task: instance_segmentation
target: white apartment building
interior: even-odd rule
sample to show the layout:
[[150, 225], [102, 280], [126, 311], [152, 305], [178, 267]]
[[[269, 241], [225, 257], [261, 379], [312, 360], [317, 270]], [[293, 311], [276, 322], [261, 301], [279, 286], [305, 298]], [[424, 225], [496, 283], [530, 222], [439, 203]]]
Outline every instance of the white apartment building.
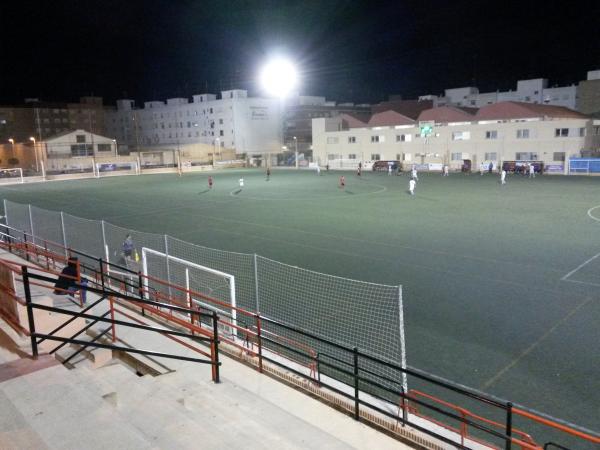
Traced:
[[213, 94], [194, 95], [191, 102], [186, 98], [171, 98], [166, 101], [146, 101], [143, 108], [135, 109], [133, 100], [118, 100], [116, 109], [106, 113], [107, 134], [115, 137], [120, 147], [124, 144], [128, 145], [130, 150], [173, 147], [186, 144], [200, 143], [232, 149], [239, 153], [259, 154], [281, 152], [282, 136], [280, 102], [276, 99], [249, 97], [246, 90], [229, 90], [221, 92], [220, 98]]
[[[448, 105], [480, 108], [484, 106], [500, 102], [510, 101], [561, 106], [576, 110], [579, 108], [580, 98], [579, 86], [574, 84], [569, 86], [549, 86], [548, 80], [543, 78], [518, 80], [516, 90], [481, 93], [477, 87], [466, 87], [446, 89], [443, 96], [429, 95], [420, 96], [419, 100], [433, 100], [435, 106], [443, 106]], [[596, 70], [587, 72], [587, 79], [579, 84], [598, 79], [600, 71]]]
[[[435, 166], [439, 170], [442, 164], [448, 164], [452, 170], [459, 170], [467, 160], [474, 170], [491, 162], [497, 167], [508, 161], [541, 161], [554, 172], [566, 173], [566, 161], [571, 157], [579, 157], [582, 150], [600, 150], [600, 120], [594, 120], [580, 113], [561, 107], [513, 102], [500, 102], [477, 110], [447, 106], [424, 110], [415, 121], [392, 110], [376, 114], [366, 124], [348, 116], [313, 119], [313, 158], [322, 166], [333, 160], [352, 160], [365, 162], [381, 160], [399, 160], [406, 166], [414, 164]], [[423, 130], [427, 130], [428, 137], [423, 134]]]

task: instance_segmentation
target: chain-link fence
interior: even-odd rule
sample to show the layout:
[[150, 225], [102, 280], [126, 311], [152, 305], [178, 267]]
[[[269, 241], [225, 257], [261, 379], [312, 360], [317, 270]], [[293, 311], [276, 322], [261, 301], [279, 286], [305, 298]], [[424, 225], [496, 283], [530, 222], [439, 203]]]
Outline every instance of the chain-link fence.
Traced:
[[[401, 287], [369, 283], [324, 274], [289, 265], [256, 255], [224, 251], [186, 242], [173, 237], [131, 230], [103, 221], [92, 220], [4, 200], [4, 208], [7, 225], [34, 235], [36, 242], [56, 247], [48, 249], [59, 254], [69, 248], [91, 255], [81, 257], [83, 264], [99, 269], [100, 260], [123, 266], [177, 286], [185, 287], [187, 283], [218, 300], [230, 303], [232, 299], [229, 292], [215, 276], [214, 286], [208, 286], [212, 277], [200, 275], [197, 265], [234, 276], [236, 306], [290, 324], [398, 363], [405, 364], [405, 358]], [[170, 297], [181, 296], [181, 291], [171, 288], [165, 283], [154, 283], [150, 280], [147, 287]], [[334, 349], [312, 347], [324, 360], [338, 357]], [[272, 333], [287, 335], [273, 326]], [[241, 326], [253, 327], [253, 323], [237, 323]], [[142, 249], [152, 249], [152, 257]], [[288, 339], [300, 339], [290, 335]]]

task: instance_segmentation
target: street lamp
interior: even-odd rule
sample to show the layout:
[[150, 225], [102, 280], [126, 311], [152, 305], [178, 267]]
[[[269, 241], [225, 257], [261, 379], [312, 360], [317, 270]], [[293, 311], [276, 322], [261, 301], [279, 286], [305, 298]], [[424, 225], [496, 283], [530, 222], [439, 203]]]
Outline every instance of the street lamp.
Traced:
[[295, 146], [295, 168], [297, 169], [299, 168], [298, 157], [298, 146], [297, 137], [295, 136], [293, 136], [293, 138]]
[[12, 151], [11, 158], [14, 158], [15, 153], [14, 150], [15, 142], [13, 138], [9, 138], [8, 141], [12, 144], [11, 149], [12, 147]]
[[36, 144], [36, 140], [34, 137], [30, 137], [29, 140], [33, 142], [35, 159], [36, 165], [36, 173], [39, 172], [39, 165], [37, 148]]
[[115, 150], [115, 157], [119, 156], [118, 155], [118, 146], [117, 141], [116, 139], [112, 139], [113, 144], [114, 142]]

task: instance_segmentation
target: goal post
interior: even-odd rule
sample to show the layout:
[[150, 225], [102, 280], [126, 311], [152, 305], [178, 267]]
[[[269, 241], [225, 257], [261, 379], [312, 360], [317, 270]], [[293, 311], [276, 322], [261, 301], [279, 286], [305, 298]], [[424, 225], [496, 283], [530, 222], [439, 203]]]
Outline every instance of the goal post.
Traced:
[[139, 175], [140, 173], [139, 165], [137, 161], [110, 161], [106, 162], [99, 162], [95, 163], [94, 168], [94, 173], [97, 178], [106, 176], [121, 175]]
[[[230, 318], [233, 325], [237, 326], [235, 279], [233, 275], [154, 250], [146, 247], [142, 247], [142, 272], [144, 276], [144, 287], [147, 294], [151, 288], [158, 290], [161, 286], [152, 286], [152, 278], [168, 280], [171, 285], [185, 287], [185, 292], [174, 293], [170, 286], [162, 286], [163, 290], [169, 290], [171, 296], [185, 300], [188, 305], [193, 304], [218, 313]], [[236, 335], [235, 330], [228, 330], [231, 334]]]
[[4, 168], [0, 169], [0, 183], [5, 183], [15, 182], [24, 183], [23, 172], [22, 168], [18, 167], [16, 168]]

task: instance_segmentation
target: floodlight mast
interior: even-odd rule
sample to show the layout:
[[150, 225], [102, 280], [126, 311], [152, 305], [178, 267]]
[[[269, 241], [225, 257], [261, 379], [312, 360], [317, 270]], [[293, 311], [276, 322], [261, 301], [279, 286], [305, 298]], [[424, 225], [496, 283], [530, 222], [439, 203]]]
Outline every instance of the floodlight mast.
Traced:
[[[260, 73], [260, 83], [265, 92], [272, 96], [279, 98], [279, 102], [281, 118], [281, 141], [284, 145], [284, 109], [285, 98], [296, 88], [298, 81], [298, 75], [295, 67], [289, 60], [282, 58], [277, 58], [268, 62], [263, 68]], [[296, 165], [297, 163], [297, 151], [296, 153]]]

